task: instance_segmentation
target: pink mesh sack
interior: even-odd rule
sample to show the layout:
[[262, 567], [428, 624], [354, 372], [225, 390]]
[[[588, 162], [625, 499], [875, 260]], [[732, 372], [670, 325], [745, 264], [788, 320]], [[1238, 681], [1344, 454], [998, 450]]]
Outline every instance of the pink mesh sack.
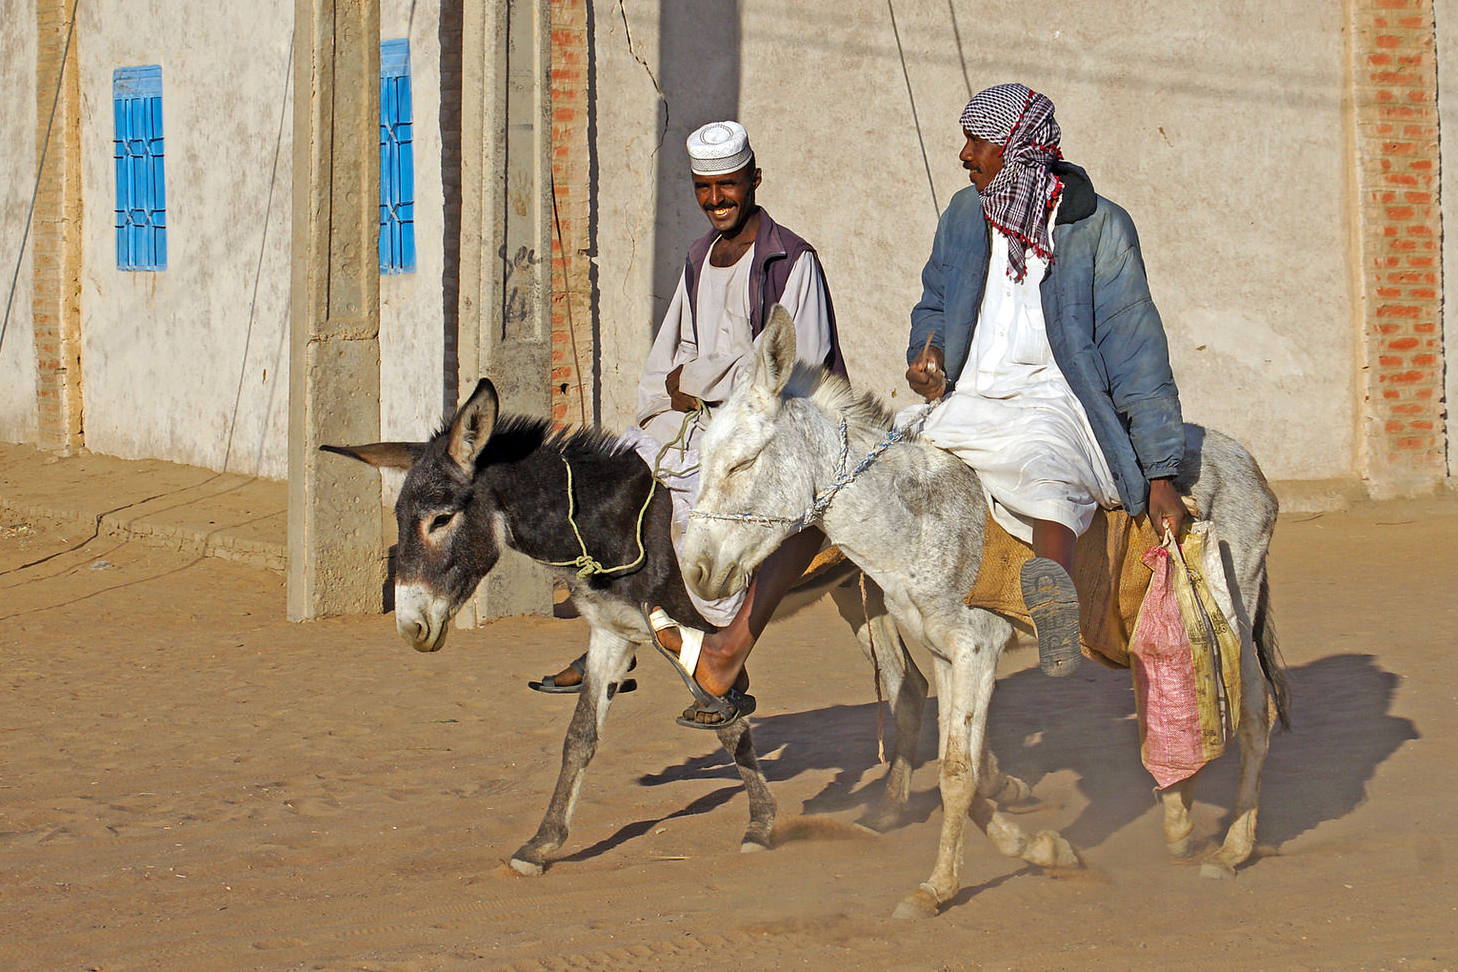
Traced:
[[1219, 567], [1218, 546], [1203, 522], [1185, 539], [1184, 550], [1169, 536], [1163, 546], [1149, 548], [1143, 559], [1153, 575], [1137, 618], [1129, 646], [1140, 732], [1142, 761], [1161, 789], [1183, 780], [1223, 753], [1226, 741], [1233, 736], [1238, 705], [1240, 640], [1203, 578], [1202, 567]]

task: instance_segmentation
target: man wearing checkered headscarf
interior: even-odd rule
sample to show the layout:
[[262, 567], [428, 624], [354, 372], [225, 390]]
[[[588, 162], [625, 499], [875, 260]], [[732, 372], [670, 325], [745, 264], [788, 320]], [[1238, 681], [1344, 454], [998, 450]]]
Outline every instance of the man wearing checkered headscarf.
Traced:
[[1046, 259], [1051, 255], [1048, 219], [1057, 202], [1062, 186], [1049, 167], [1063, 158], [1059, 146], [1061, 131], [1055, 119], [1052, 101], [1022, 84], [1001, 84], [978, 93], [966, 106], [960, 118], [963, 131], [1002, 146], [1002, 166], [981, 198], [983, 211], [991, 225], [1022, 245], [1009, 248], [1009, 263], [1014, 279], [1021, 280], [1026, 271], [1026, 250]]
[[913, 390], [939, 404], [925, 418], [922, 437], [956, 454], [978, 472], [992, 515], [1008, 532], [1031, 544], [1035, 556], [1022, 570], [1023, 597], [1038, 633], [1042, 669], [1057, 676], [1073, 671], [1079, 659], [1077, 595], [1070, 578], [1074, 540], [1089, 527], [1096, 509], [1118, 507], [1179, 532], [1185, 512], [1173, 482], [1183, 456], [1183, 424], [1163, 327], [1149, 293], [1136, 231], [1126, 211], [1096, 193], [1084, 170], [1063, 160], [1053, 103], [1023, 84], [1001, 84], [977, 93], [958, 119], [966, 143], [958, 156], [972, 184], [955, 195], [940, 219], [931, 255], [923, 271], [923, 296], [912, 312], [907, 378]]

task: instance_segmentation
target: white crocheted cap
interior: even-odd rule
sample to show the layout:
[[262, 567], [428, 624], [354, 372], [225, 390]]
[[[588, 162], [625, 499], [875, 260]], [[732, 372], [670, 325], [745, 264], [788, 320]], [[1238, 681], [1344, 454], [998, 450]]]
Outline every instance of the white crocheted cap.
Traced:
[[736, 171], [747, 165], [753, 156], [745, 127], [734, 121], [723, 121], [706, 124], [691, 134], [687, 140], [687, 147], [693, 173], [699, 175], [715, 175]]

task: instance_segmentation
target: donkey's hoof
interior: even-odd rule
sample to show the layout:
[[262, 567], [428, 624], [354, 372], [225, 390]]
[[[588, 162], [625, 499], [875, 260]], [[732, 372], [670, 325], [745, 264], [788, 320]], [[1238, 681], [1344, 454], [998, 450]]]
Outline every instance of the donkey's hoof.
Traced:
[[1200, 877], [1206, 879], [1229, 880], [1234, 879], [1236, 875], [1234, 868], [1228, 864], [1218, 861], [1205, 861], [1200, 868]]
[[868, 813], [855, 823], [859, 826], [878, 834], [884, 834], [896, 828], [901, 822], [903, 806], [880, 807]]
[[531, 877], [541, 876], [546, 869], [546, 863], [540, 852], [533, 849], [528, 845], [518, 850], [509, 861], [510, 868], [515, 872], [521, 875]]
[[1021, 858], [1046, 869], [1082, 869], [1084, 864], [1073, 847], [1059, 832], [1048, 830], [1033, 834]]
[[901, 901], [891, 916], [896, 919], [923, 919], [936, 917], [938, 913], [938, 904], [934, 895], [924, 887], [920, 887]]
[[1171, 856], [1177, 860], [1187, 860], [1195, 853], [1195, 842], [1192, 832], [1181, 838], [1171, 841], [1166, 841], [1167, 848]]
[[755, 823], [750, 826], [743, 835], [741, 842], [741, 853], [750, 853], [764, 851], [773, 848], [774, 844], [772, 824], [765, 826]]
[[1032, 804], [1032, 789], [1027, 783], [1017, 777], [1005, 776], [1001, 785], [996, 793], [986, 795], [1002, 809], [1017, 808], [1030, 804], [1035, 807], [1041, 804]]

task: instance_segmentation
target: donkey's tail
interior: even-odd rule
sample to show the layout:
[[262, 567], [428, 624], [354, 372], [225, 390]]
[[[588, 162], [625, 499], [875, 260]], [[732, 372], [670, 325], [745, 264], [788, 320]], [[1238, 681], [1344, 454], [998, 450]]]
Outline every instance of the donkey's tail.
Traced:
[[1263, 574], [1260, 585], [1253, 625], [1253, 636], [1261, 669], [1272, 693], [1278, 718], [1283, 729], [1289, 729], [1290, 690], [1284, 661], [1281, 655], [1274, 624], [1268, 578]]

